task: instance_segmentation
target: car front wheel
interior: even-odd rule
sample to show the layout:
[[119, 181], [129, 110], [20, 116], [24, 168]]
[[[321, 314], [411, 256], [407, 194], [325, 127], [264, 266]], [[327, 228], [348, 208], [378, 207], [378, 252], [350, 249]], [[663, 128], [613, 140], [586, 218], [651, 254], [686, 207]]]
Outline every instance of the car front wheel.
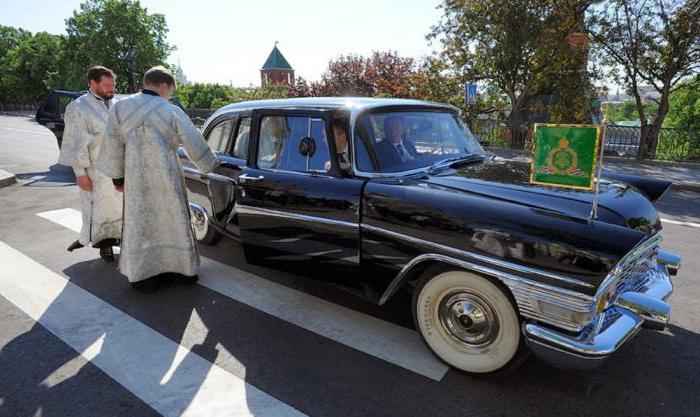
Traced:
[[477, 374], [504, 374], [518, 367], [525, 359], [528, 351], [520, 331], [520, 320], [506, 289], [482, 276], [462, 270], [449, 269], [439, 267], [428, 269], [421, 278], [414, 293], [413, 302], [413, 314], [416, 327], [433, 353], [449, 365], [462, 371]]

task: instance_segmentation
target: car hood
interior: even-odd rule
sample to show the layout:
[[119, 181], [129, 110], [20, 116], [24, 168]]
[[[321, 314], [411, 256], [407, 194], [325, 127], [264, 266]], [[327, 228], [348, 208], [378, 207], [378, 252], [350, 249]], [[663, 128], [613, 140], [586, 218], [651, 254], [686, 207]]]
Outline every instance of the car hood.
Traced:
[[[506, 162], [494, 160], [485, 160], [434, 174], [422, 179], [427, 184], [480, 195], [487, 197], [524, 205], [554, 214], [564, 215], [584, 219], [590, 216], [595, 193], [590, 191], [539, 185], [529, 183], [530, 168], [529, 164], [516, 162]], [[609, 178], [604, 174], [600, 189], [598, 219], [597, 220], [638, 230], [650, 235], [661, 229], [661, 223], [657, 212], [647, 193], [626, 182], [622, 182], [619, 175], [613, 173]], [[665, 188], [658, 186], [663, 191], [669, 187], [669, 182]], [[655, 201], [661, 196], [655, 196]]]

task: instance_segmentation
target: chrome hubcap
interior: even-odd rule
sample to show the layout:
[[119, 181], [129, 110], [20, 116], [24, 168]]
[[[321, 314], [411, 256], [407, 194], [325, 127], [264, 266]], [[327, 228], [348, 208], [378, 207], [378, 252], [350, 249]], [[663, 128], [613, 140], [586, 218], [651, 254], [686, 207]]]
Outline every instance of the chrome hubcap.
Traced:
[[191, 216], [191, 221], [195, 235], [197, 240], [202, 240], [206, 235], [208, 230], [208, 226], [206, 216], [198, 210], [190, 208]]
[[475, 294], [461, 290], [446, 295], [441, 301], [438, 308], [438, 314], [440, 322], [451, 338], [457, 343], [471, 347], [482, 347], [492, 342], [498, 334], [499, 324], [494, 310], [487, 301]]

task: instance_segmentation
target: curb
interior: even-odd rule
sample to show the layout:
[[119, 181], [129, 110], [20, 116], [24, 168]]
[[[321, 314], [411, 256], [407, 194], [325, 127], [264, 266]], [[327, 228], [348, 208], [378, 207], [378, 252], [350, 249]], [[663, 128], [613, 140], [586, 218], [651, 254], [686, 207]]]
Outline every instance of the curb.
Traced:
[[15, 175], [8, 172], [0, 169], [0, 188], [6, 187], [16, 183], [16, 179]]

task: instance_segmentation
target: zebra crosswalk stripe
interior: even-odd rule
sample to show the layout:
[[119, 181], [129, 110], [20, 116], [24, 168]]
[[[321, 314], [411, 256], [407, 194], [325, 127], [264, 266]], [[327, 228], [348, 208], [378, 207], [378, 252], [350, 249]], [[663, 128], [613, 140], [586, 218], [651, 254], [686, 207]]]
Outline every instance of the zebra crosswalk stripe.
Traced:
[[[449, 368], [433, 356], [415, 331], [385, 321], [287, 287], [239, 269], [207, 258], [203, 257], [199, 284], [237, 301], [325, 337], [439, 382], [445, 375]], [[81, 223], [80, 211], [70, 208], [36, 214], [79, 233]]]
[[[116, 381], [164, 416], [304, 416], [301, 412], [269, 395], [234, 375], [178, 344], [113, 306], [86, 291], [1, 241], [0, 242], [0, 294]], [[171, 372], [175, 361], [178, 371]]]

